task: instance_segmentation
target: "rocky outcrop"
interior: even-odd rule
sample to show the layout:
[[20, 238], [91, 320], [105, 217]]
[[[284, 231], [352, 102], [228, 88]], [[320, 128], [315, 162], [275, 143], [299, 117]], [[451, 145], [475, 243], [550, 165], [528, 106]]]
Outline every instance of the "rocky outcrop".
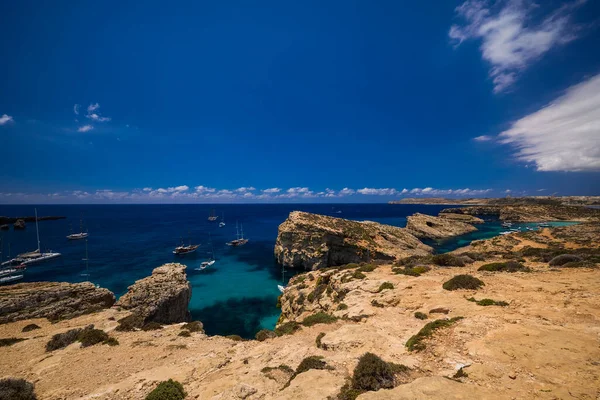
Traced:
[[188, 321], [191, 317], [188, 308], [188, 304], [191, 298], [191, 285], [188, 280], [185, 272], [186, 266], [178, 263], [169, 263], [154, 269], [151, 276], [137, 281], [128, 288], [128, 292], [118, 300], [117, 305], [143, 318], [145, 322], [156, 322], [164, 324], [170, 324]]
[[451, 218], [436, 217], [419, 213], [413, 215], [408, 217], [407, 220], [406, 230], [418, 238], [441, 239], [456, 236], [475, 231], [478, 229], [473, 226], [474, 225]]
[[475, 216], [470, 215], [466, 214], [446, 213], [439, 213], [438, 217], [451, 220], [464, 222], [470, 224], [480, 224], [485, 222], [484, 220]]
[[488, 215], [495, 216], [501, 220], [505, 221], [524, 222], [559, 221], [600, 221], [600, 209], [596, 209], [577, 206], [571, 206], [551, 204], [538, 204], [534, 205], [510, 205], [502, 206], [498, 205], [455, 208], [444, 209], [440, 213], [440, 215], [448, 213], [474, 215]]
[[22, 219], [20, 219], [13, 223], [14, 230], [24, 230], [26, 227], [25, 221]]
[[64, 320], [110, 307], [115, 303], [115, 295], [105, 288], [98, 288], [89, 282], [79, 283], [41, 282], [34, 283], [24, 283], [0, 287], [0, 324], [16, 321], [35, 318], [46, 318], [52, 321]]
[[[35, 216], [13, 217], [0, 216], [0, 224], [8, 224], [17, 222], [18, 220], [22, 220], [25, 222], [33, 222], [37, 221]], [[53, 220], [66, 219], [66, 217], [64, 216], [42, 216], [37, 219], [39, 221], [49, 220]]]
[[372, 222], [359, 222], [303, 212], [295, 211], [290, 214], [287, 220], [280, 224], [274, 252], [277, 262], [287, 267], [309, 270], [360, 262], [367, 262], [379, 260], [386, 261], [392, 261], [413, 255], [426, 255], [432, 253], [432, 248], [424, 244], [404, 229]]

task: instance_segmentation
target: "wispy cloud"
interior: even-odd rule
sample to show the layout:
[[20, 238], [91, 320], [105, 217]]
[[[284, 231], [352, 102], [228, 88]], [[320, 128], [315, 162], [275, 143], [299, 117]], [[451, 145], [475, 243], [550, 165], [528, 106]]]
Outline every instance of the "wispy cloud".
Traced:
[[481, 135], [483, 136], [479, 136], [472, 139], [475, 141], [482, 142], [494, 140], [493, 139], [491, 136], [485, 135]]
[[93, 126], [88, 124], [82, 126], [77, 129], [78, 132], [87, 132], [93, 130]]
[[87, 111], [86, 118], [93, 120], [91, 121], [102, 122], [107, 122], [111, 120], [111, 118], [109, 117], [105, 117], [101, 116], [98, 110], [99, 110], [100, 106], [98, 103], [94, 103], [96, 104], [91, 104], [87, 107]]
[[14, 121], [12, 116], [6, 115], [8, 114], [3, 114], [0, 118], [0, 126]]
[[270, 194], [277, 193], [281, 192], [282, 189], [278, 188], [270, 188], [262, 190], [263, 193]]
[[493, 80], [495, 93], [507, 91], [518, 78], [519, 74], [553, 48], [574, 40], [580, 32], [580, 27], [574, 25], [571, 20], [571, 15], [574, 9], [584, 4], [587, 0], [575, 0], [549, 13], [538, 23], [532, 19], [533, 10], [539, 12], [538, 5], [528, 0], [509, 0], [505, 2], [498, 1], [492, 6], [487, 0], [469, 0], [456, 8], [456, 13], [466, 23], [452, 25], [449, 31], [449, 37], [457, 48], [463, 41], [471, 39], [480, 39], [482, 58], [490, 64], [490, 76]]
[[398, 194], [398, 190], [391, 188], [379, 188], [381, 189], [373, 188], [362, 188], [364, 189], [360, 189], [356, 190], [357, 193], [365, 195], [378, 195], [380, 196], [385, 195], [389, 196]]
[[74, 104], [73, 109], [73, 111], [75, 115], [79, 115], [79, 111], [80, 105], [78, 104]]
[[517, 149], [516, 156], [522, 161], [535, 163], [537, 171], [600, 171], [600, 73], [581, 83], [571, 87], [562, 95], [545, 107], [513, 123], [511, 128], [503, 132], [499, 135], [501, 142], [514, 145]]

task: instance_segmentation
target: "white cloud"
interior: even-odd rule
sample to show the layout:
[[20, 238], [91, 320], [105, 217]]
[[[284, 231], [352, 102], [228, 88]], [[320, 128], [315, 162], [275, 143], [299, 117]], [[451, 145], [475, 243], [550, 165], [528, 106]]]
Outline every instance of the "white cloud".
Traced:
[[111, 120], [111, 118], [109, 117], [105, 117], [101, 116], [99, 112], [96, 111], [99, 110], [100, 106], [98, 103], [94, 103], [96, 104], [91, 104], [87, 107], [87, 111], [86, 118], [90, 119], [97, 122], [107, 122]]
[[365, 195], [394, 195], [398, 194], [398, 190], [391, 188], [379, 188], [381, 189], [373, 188], [362, 188], [364, 189], [360, 189], [356, 190], [357, 193]]
[[213, 193], [217, 190], [216, 189], [199, 185], [201, 186], [197, 186], [194, 188], [196, 192], [201, 194], [204, 193]]
[[93, 128], [93, 126], [88, 124], [86, 125], [82, 125], [84, 126], [79, 127], [77, 131], [80, 132], [87, 132], [92, 130]]
[[3, 114], [0, 118], [0, 126], [14, 121], [12, 116], [6, 115], [8, 114]]
[[148, 192], [152, 191], [152, 188], [148, 187], [141, 189], [145, 192]]
[[562, 95], [545, 107], [513, 123], [510, 129], [503, 132], [499, 135], [502, 143], [510, 143], [517, 149], [516, 156], [519, 160], [535, 163], [537, 171], [600, 171], [600, 74], [571, 87]]
[[73, 108], [74, 114], [79, 115], [79, 111], [80, 105], [78, 104], [74, 104]]
[[494, 92], [499, 93], [505, 91], [512, 86], [517, 79], [520, 72], [524, 70], [553, 48], [576, 39], [578, 27], [574, 26], [571, 21], [571, 14], [574, 9], [587, 1], [585, 0], [576, 0], [569, 3], [548, 14], [539, 22], [532, 21], [533, 10], [539, 12], [539, 6], [528, 0], [509, 0], [505, 2], [499, 2], [492, 6], [485, 0], [469, 0], [456, 8], [456, 14], [467, 22], [461, 25], [452, 25], [449, 31], [449, 36], [454, 44], [458, 46], [464, 41], [470, 39], [481, 39], [481, 46], [482, 58], [491, 65], [490, 74], [494, 84]]
[[355, 190], [348, 188], [344, 188], [337, 193], [341, 196], [343, 196], [352, 195], [356, 193]]
[[261, 191], [264, 193], [270, 194], [277, 193], [281, 192], [282, 189], [278, 188], [268, 188]]
[[253, 187], [241, 187], [235, 190], [235, 191], [239, 193], [244, 193], [254, 191], [257, 189]]
[[408, 191], [408, 193], [420, 196], [422, 195], [433, 196], [444, 196], [448, 195], [459, 196], [477, 196], [488, 193], [492, 191], [492, 189], [472, 189], [468, 188], [456, 189], [437, 189], [430, 187], [424, 188], [414, 188]]
[[99, 109], [100, 105], [97, 103], [93, 104], [90, 104], [87, 108], [87, 112], [88, 114], [92, 113], [96, 110]]
[[472, 139], [475, 141], [482, 142], [488, 141], [491, 141], [493, 138], [491, 136], [485, 135], [481, 135], [483, 136], [479, 136]]

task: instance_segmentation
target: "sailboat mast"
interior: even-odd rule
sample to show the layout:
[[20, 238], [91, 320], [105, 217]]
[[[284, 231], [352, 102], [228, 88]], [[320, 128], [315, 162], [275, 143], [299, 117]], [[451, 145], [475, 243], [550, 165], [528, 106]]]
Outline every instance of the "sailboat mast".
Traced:
[[36, 226], [36, 231], [38, 247], [38, 252], [41, 252], [41, 248], [40, 244], [39, 233], [38, 219], [37, 212], [37, 208], [35, 208], [35, 212]]
[[85, 253], [86, 269], [86, 273], [88, 277], [89, 275], [89, 265], [88, 248], [88, 241], [86, 237], [85, 244]]

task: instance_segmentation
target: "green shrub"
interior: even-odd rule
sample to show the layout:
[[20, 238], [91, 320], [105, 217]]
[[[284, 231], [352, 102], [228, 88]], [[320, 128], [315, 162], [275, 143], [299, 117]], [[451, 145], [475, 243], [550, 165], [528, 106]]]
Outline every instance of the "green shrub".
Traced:
[[435, 331], [441, 328], [448, 327], [452, 325], [456, 322], [462, 319], [464, 317], [456, 317], [449, 319], [442, 319], [433, 321], [425, 325], [417, 334], [413, 336], [407, 341], [406, 346], [409, 351], [421, 351], [425, 349], [425, 345], [424, 340], [429, 337], [433, 335]]
[[146, 331], [157, 330], [162, 329], [162, 325], [159, 323], [152, 321], [143, 325], [141, 329], [144, 331]]
[[86, 347], [94, 345], [100, 343], [105, 342], [109, 337], [107, 333], [102, 330], [96, 329], [85, 329], [78, 335], [77, 340], [82, 343], [82, 347]]
[[186, 330], [190, 332], [197, 332], [204, 333], [203, 324], [199, 321], [193, 321], [183, 325], [181, 328], [182, 330]]
[[327, 288], [327, 285], [323, 284], [318, 284], [315, 288], [307, 297], [308, 301], [311, 302], [311, 303], [320, 298]]
[[457, 275], [449, 280], [443, 284], [443, 289], [451, 291], [461, 289], [469, 289], [474, 290], [479, 288], [485, 285], [484, 282], [470, 275]]
[[[237, 335], [227, 335], [226, 338], [227, 338], [234, 341], [242, 341], [244, 340], [241, 336]], [[188, 334], [189, 336], [189, 331]]]
[[187, 330], [181, 330], [178, 335], [178, 336], [185, 337], [191, 337], [191, 333]]
[[335, 310], [340, 311], [348, 309], [348, 306], [344, 303], [340, 303], [337, 308], [337, 309]]
[[581, 262], [582, 258], [578, 256], [569, 254], [562, 254], [551, 259], [549, 263], [550, 266], [562, 266], [565, 264], [572, 262]]
[[279, 336], [288, 335], [288, 334], [292, 334], [298, 330], [302, 328], [301, 327], [298, 323], [294, 321], [291, 321], [280, 325], [275, 328], [274, 332]]
[[277, 367], [265, 367], [261, 369], [262, 373], [266, 374], [274, 370], [280, 370], [287, 374], [291, 374], [290, 375], [294, 374], [294, 370], [290, 367], [288, 365], [282, 364]]
[[296, 300], [296, 304], [301, 305], [304, 303], [305, 297], [304, 293], [299, 293], [298, 298]]
[[467, 256], [473, 260], [478, 261], [483, 261], [487, 258], [486, 257], [484, 254], [477, 252], [466, 252], [461, 254]]
[[114, 330], [121, 331], [134, 331], [140, 328], [144, 325], [144, 318], [136, 314], [132, 314], [128, 316], [123, 318], [122, 318], [117, 321], [118, 325]]
[[[63, 348], [77, 341], [79, 336], [83, 329], [76, 328], [63, 333], [55, 334], [51, 339], [46, 345], [46, 351], [48, 352]], [[89, 329], [93, 329], [93, 327]], [[88, 327], [84, 329], [88, 329]]]
[[355, 400], [360, 394], [364, 393], [363, 391], [352, 388], [351, 383], [347, 383], [342, 386], [340, 393], [337, 396], [337, 400]]
[[327, 369], [331, 369], [324, 360], [322, 356], [310, 356], [303, 359], [297, 368], [295, 372], [295, 376], [312, 369], [322, 370]]
[[27, 324], [22, 330], [22, 332], [29, 332], [34, 330], [41, 329], [41, 327], [35, 324]]
[[109, 337], [104, 343], [110, 346], [115, 346], [119, 345], [119, 343], [117, 339], [113, 337]]
[[428, 319], [428, 315], [422, 312], [415, 312], [414, 315], [414, 317], [421, 320], [425, 320]]
[[530, 272], [530, 269], [519, 262], [515, 261], [509, 261], [505, 262], [497, 262], [493, 263], [485, 264], [478, 268], [478, 271], [507, 272], [520, 272], [518, 271], [526, 272]]
[[256, 333], [255, 338], [255, 339], [259, 341], [263, 341], [272, 338], [277, 337], [277, 335], [276, 333], [272, 331], [267, 329], [263, 329]]
[[584, 261], [580, 261], [578, 262], [566, 262], [568, 263], [562, 265], [563, 268], [593, 268], [594, 266], [592, 263]]
[[504, 307], [509, 305], [510, 304], [504, 301], [496, 301], [491, 299], [485, 298], [481, 300], [476, 300], [476, 299], [472, 297], [467, 299], [469, 301], [474, 302], [478, 305], [483, 306], [499, 306]]
[[352, 378], [352, 388], [359, 391], [376, 391], [380, 389], [389, 389], [394, 387], [395, 379], [394, 372], [390, 365], [374, 354], [370, 353], [366, 353], [360, 357]]
[[376, 269], [376, 265], [372, 264], [363, 264], [365, 265], [361, 265], [357, 270], [361, 272], [371, 272], [375, 270]]
[[416, 265], [414, 266], [406, 266], [402, 268], [394, 268], [393, 267], [392, 272], [396, 274], [401, 274], [405, 275], [418, 277], [424, 273], [428, 272], [432, 269], [430, 267], [421, 265]]
[[276, 308], [281, 308], [281, 301], [283, 294], [283, 293], [281, 294], [277, 297]]
[[315, 341], [317, 348], [323, 349], [322, 340], [322, 339], [325, 335], [326, 334], [322, 332], [318, 334]]
[[390, 282], [383, 282], [379, 287], [377, 291], [378, 293], [384, 290], [393, 289], [394, 289], [394, 285]]
[[0, 400], [37, 400], [34, 390], [34, 385], [26, 380], [18, 378], [5, 378], [0, 380]]
[[184, 399], [187, 395], [181, 383], [169, 379], [168, 381], [164, 381], [160, 383], [155, 389], [146, 396], [146, 400], [179, 400]]
[[366, 275], [363, 273], [357, 270], [350, 276], [354, 279], [360, 280], [366, 278]]
[[4, 338], [0, 339], [0, 347], [5, 347], [10, 346], [16, 343], [26, 340], [27, 339], [21, 338], [17, 338], [13, 337], [11, 338]]
[[462, 267], [465, 265], [464, 261], [459, 257], [447, 253], [445, 254], [440, 254], [432, 256], [432, 262], [439, 266], [443, 266]]
[[330, 324], [336, 322], [338, 318], [332, 315], [328, 314], [324, 312], [318, 312], [318, 313], [311, 315], [307, 317], [302, 321], [302, 325], [307, 326], [307, 327], [312, 326], [316, 324]]

